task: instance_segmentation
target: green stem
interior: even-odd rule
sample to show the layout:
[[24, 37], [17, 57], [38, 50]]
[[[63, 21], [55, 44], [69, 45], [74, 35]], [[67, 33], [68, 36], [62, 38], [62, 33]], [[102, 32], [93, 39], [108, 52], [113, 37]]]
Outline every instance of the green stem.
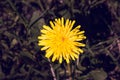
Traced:
[[71, 73], [70, 64], [68, 62], [67, 67], [69, 79], [70, 80], [72, 80]]
[[[53, 67], [52, 66], [50, 62], [50, 67], [51, 69], [50, 68], [53, 78], [53, 80], [57, 80], [56, 77]], [[49, 63], [50, 61], [48, 58]]]

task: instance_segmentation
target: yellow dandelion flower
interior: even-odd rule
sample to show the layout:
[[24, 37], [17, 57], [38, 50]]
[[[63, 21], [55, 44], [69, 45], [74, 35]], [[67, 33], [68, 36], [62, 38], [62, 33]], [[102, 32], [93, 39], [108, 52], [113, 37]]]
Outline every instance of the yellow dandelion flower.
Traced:
[[86, 45], [82, 43], [79, 42], [85, 39], [87, 38], [84, 35], [84, 31], [81, 31], [79, 30], [81, 26], [79, 24], [76, 28], [72, 29], [73, 25], [75, 24], [75, 20], [71, 21], [72, 20], [67, 19], [65, 23], [64, 20], [64, 18], [58, 18], [57, 20], [56, 18], [54, 22], [50, 21], [50, 26], [44, 25], [43, 24], [43, 29], [39, 32], [41, 32], [41, 35], [39, 36], [38, 37], [39, 42], [38, 43], [39, 46], [44, 46], [40, 49], [42, 50], [46, 50], [46, 52], [45, 56], [48, 58], [52, 58], [52, 62], [56, 61], [54, 60], [59, 60], [59, 63], [62, 63], [63, 59], [64, 61], [65, 59], [68, 64], [70, 61], [70, 60], [74, 60], [77, 59], [80, 53], [83, 53], [83, 50], [79, 47], [83, 47]]

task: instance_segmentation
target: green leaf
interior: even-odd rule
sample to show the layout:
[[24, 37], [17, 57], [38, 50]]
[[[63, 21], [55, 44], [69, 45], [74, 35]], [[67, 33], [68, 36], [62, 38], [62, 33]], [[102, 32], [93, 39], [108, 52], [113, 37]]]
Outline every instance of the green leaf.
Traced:
[[66, 19], [71, 17], [71, 15], [70, 11], [69, 11], [66, 9], [62, 10], [58, 13]]
[[93, 70], [95, 71], [91, 71], [90, 74], [93, 78], [95, 80], [105, 80], [107, 76], [107, 73], [103, 70]]
[[43, 17], [46, 12], [45, 10], [43, 13], [38, 11], [35, 11], [33, 14], [29, 24], [29, 28], [33, 26], [33, 25], [40, 26], [44, 25], [45, 23], [44, 18], [43, 20], [42, 15]]

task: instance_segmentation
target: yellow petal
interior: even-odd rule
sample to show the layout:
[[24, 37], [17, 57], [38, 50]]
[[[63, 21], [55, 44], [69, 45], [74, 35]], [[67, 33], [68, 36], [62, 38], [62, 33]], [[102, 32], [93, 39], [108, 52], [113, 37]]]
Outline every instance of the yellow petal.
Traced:
[[52, 30], [49, 26], [44, 25], [43, 28], [49, 31]]
[[62, 55], [60, 55], [59, 63], [62, 63]]
[[68, 58], [66, 58], [67, 65], [69, 62], [70, 62]]
[[78, 46], [85, 47], [85, 44], [81, 43], [78, 43], [77, 47]]
[[79, 49], [79, 52], [81, 53], [85, 52], [81, 49]]
[[85, 31], [79, 31], [81, 32], [76, 33], [80, 35], [81, 34], [85, 33]]
[[57, 59], [57, 56], [55, 54], [52, 59], [52, 63], [53, 62]]
[[43, 35], [44, 36], [38, 36], [38, 39], [47, 39], [47, 37]]
[[[53, 51], [48, 49], [46, 52], [46, 53], [45, 57], [50, 58], [51, 55], [52, 57]], [[49, 50], [49, 51], [48, 52], [48, 50]]]
[[72, 55], [70, 55], [73, 60], [75, 60], [74, 56]]
[[68, 20], [67, 18], [65, 25], [65, 28], [66, 26], [68, 30], [68, 28], [69, 18]]
[[64, 18], [62, 16], [61, 20], [61, 24], [63, 28], [64, 26]]
[[70, 20], [68, 24], [69, 28], [68, 31], [71, 31], [72, 28], [75, 22], [76, 21], [71, 22]]
[[50, 21], [50, 24], [53, 29], [54, 29], [55, 26], [54, 25], [52, 21]]
[[43, 33], [46, 34], [48, 31], [44, 29], [40, 31]]
[[49, 48], [49, 46], [44, 46], [46, 47], [41, 48], [41, 50], [45, 50]]
[[71, 56], [72, 56], [76, 58], [78, 58], [78, 54], [72, 53], [71, 52]]

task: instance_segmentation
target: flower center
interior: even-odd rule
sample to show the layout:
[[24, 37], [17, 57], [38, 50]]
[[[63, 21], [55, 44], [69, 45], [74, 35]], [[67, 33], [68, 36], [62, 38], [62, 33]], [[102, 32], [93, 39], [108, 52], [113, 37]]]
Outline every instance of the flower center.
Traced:
[[65, 37], [62, 37], [62, 41], [64, 42], [65, 41]]

